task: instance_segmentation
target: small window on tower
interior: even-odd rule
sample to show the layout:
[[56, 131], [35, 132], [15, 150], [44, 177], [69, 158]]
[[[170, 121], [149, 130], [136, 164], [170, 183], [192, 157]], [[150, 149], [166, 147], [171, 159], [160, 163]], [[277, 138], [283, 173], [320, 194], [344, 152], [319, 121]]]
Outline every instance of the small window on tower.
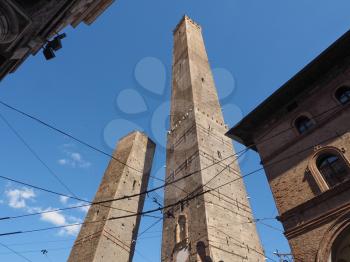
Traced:
[[310, 130], [314, 125], [314, 122], [309, 118], [305, 116], [299, 116], [295, 121], [295, 126], [300, 134], [303, 134]]
[[338, 88], [335, 94], [336, 97], [339, 102], [344, 105], [348, 103], [349, 103], [350, 99], [350, 87], [346, 86], [344, 86], [339, 88]]
[[182, 242], [186, 240], [187, 238], [187, 233], [188, 235], [187, 228], [187, 223], [186, 216], [184, 215], [180, 215], [178, 219], [178, 222], [176, 226], [176, 242], [177, 244]]
[[218, 158], [222, 159], [222, 156], [220, 151], [217, 151], [218, 157]]

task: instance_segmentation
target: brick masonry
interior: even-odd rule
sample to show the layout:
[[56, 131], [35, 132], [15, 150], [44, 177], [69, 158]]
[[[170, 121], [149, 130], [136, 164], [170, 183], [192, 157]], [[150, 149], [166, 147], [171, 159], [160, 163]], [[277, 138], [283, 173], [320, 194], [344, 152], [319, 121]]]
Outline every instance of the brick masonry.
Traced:
[[[328, 261], [333, 243], [337, 236], [350, 225], [350, 185], [349, 181], [330, 189], [325, 189], [317, 183], [314, 172], [312, 168], [315, 164], [315, 155], [322, 150], [337, 150], [343, 154], [347, 163], [350, 158], [350, 117], [349, 104], [342, 106], [335, 97], [335, 92], [339, 87], [350, 84], [350, 62], [349, 57], [338, 64], [333, 65], [332, 69], [315, 81], [312, 88], [296, 97], [292, 98], [290, 102], [297, 101], [298, 107], [291, 112], [285, 113], [282, 118], [276, 109], [276, 114], [265, 120], [265, 125], [254, 128], [254, 142], [261, 157], [280, 216], [285, 230], [285, 234], [290, 243], [295, 260], [309, 262], [313, 261], [322, 262]], [[305, 115], [313, 119], [315, 127], [307, 133], [300, 135], [294, 127], [294, 120], [301, 115]]]
[[[109, 262], [113, 261], [124, 262], [132, 261], [138, 231], [141, 217], [137, 216], [115, 220], [105, 221], [112, 217], [128, 215], [142, 211], [145, 199], [145, 195], [141, 196], [119, 201], [112, 202], [91, 206], [85, 219], [85, 221], [75, 242], [68, 261], [71, 262]], [[144, 134], [136, 131], [129, 134], [121, 139], [113, 155], [118, 161], [111, 159], [95, 197], [94, 202], [109, 199], [119, 198], [126, 195], [137, 194], [148, 189], [147, 188], [150, 172], [155, 149], [155, 144]]]
[[[235, 160], [236, 156], [230, 157], [234, 152], [231, 141], [224, 135], [227, 130], [223, 117], [202, 36], [201, 27], [191, 19], [185, 16], [174, 31], [173, 72], [170, 130], [168, 134], [166, 176], [167, 181], [172, 181], [190, 173], [195, 172], [194, 175], [165, 188], [165, 206], [174, 203], [184, 198], [191, 192], [201, 192], [204, 184], [206, 189], [215, 187], [238, 178], [236, 182], [227, 185], [174, 208], [169, 209], [164, 212], [163, 236], [162, 243], [162, 261], [171, 262], [201, 261], [250, 262], [265, 261], [264, 252], [261, 246], [247, 196], [238, 165]], [[183, 233], [178, 233], [180, 217], [185, 217], [186, 222], [185, 237], [179, 237]], [[200, 173], [194, 171], [203, 169]]]

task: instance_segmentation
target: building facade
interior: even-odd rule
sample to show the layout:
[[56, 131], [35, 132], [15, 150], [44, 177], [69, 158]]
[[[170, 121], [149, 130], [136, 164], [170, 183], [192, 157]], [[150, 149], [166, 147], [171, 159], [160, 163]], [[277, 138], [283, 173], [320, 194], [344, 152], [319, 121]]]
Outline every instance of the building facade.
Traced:
[[[250, 262], [265, 261], [264, 253], [260, 243], [249, 202], [231, 142], [225, 135], [227, 128], [225, 124], [202, 36], [201, 27], [186, 15], [180, 22], [174, 31], [173, 70], [170, 129], [168, 133], [166, 175], [166, 182], [182, 179], [177, 182], [165, 188], [165, 206], [180, 203], [174, 207], [167, 208], [164, 213], [162, 248], [162, 261], [171, 262], [213, 261], [240, 262], [245, 261]], [[189, 196], [193, 198], [189, 201], [185, 201]], [[204, 194], [205, 190], [211, 190]]]
[[259, 152], [279, 213], [279, 218], [284, 227], [286, 236], [290, 244], [295, 261], [316, 262], [350, 262], [350, 256], [350, 106], [350, 32], [348, 32], [325, 51], [228, 132], [228, 136]]
[[[125, 217], [121, 219], [110, 220], [110, 218], [131, 215], [142, 212], [145, 198], [145, 194], [127, 199], [91, 206], [86, 217], [83, 225], [71, 251], [68, 262], [109, 262], [113, 261], [124, 262], [130, 262], [133, 258], [141, 216], [135, 216]], [[133, 132], [126, 136], [120, 140], [106, 171], [95, 197], [94, 202], [119, 198], [136, 194], [146, 191], [148, 183], [155, 148], [155, 144], [145, 135], [139, 132]]]
[[23, 61], [30, 55], [35, 55], [54, 35], [58, 33], [65, 27], [70, 24], [75, 27], [81, 22], [90, 24], [115, 0], [0, 0], [0, 80], [4, 78], [7, 74], [14, 72]]

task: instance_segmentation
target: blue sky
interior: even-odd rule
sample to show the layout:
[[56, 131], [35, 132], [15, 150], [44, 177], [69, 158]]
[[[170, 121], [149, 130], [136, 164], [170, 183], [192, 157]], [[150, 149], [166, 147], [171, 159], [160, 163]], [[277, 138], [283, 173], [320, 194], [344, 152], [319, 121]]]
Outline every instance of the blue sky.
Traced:
[[[349, 1], [344, 0], [332, 1], [319, 0], [301, 1], [255, 0], [249, 1], [227, 0], [216, 1], [204, 0], [181, 1], [159, 0], [145, 1], [121, 0], [115, 3], [99, 20], [90, 27], [83, 25], [74, 30], [69, 28], [65, 31], [68, 37], [63, 40], [63, 48], [54, 60], [45, 61], [41, 53], [29, 58], [16, 73], [6, 78], [0, 85], [0, 99], [42, 119], [108, 152], [112, 152], [112, 145], [127, 132], [137, 127], [147, 132], [158, 145], [152, 175], [163, 177], [165, 156], [164, 145], [170, 94], [172, 47], [172, 30], [185, 12], [202, 25], [210, 62], [214, 71], [226, 121], [231, 126], [255, 107], [317, 55], [350, 28]], [[75, 194], [84, 198], [92, 199], [108, 162], [108, 158], [0, 106], [0, 112], [45, 162], [69, 187]], [[4, 123], [0, 120], [0, 174], [63, 192], [67, 192], [34, 157]], [[55, 230], [39, 233], [1, 237], [0, 242], [4, 243], [34, 261], [66, 261], [77, 229], [70, 230]], [[5, 181], [0, 181], [1, 216], [24, 214], [29, 211], [69, 206], [77, 203]], [[275, 217], [277, 213], [265, 176], [261, 171], [245, 180], [256, 218]], [[76, 210], [47, 217], [35, 217], [0, 222], [0, 232], [46, 227], [83, 220], [85, 214], [84, 210]], [[159, 261], [160, 254], [161, 228], [159, 224], [139, 239], [134, 261]], [[258, 223], [258, 231], [267, 254], [270, 258], [275, 249], [288, 253], [289, 248], [282, 232]], [[255, 152], [249, 152], [241, 162], [243, 174], [259, 168], [259, 158]], [[0, 260], [18, 262], [23, 260], [0, 246]], [[143, 218], [141, 231], [154, 222], [152, 218]], [[274, 221], [264, 221], [280, 230], [281, 225]], [[152, 201], [147, 199], [145, 209], [155, 208]], [[48, 250], [48, 258], [40, 253], [43, 248]], [[150, 188], [160, 183], [151, 179]]]

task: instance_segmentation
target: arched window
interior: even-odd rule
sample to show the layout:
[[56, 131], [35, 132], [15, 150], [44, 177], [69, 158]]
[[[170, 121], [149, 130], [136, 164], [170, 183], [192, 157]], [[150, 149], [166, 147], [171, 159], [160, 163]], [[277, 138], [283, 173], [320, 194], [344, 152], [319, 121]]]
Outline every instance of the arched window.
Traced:
[[344, 157], [337, 155], [339, 154], [328, 153], [324, 153], [318, 157], [316, 161], [316, 165], [319, 171], [330, 188], [335, 186], [349, 179], [350, 177], [350, 170], [348, 165], [343, 158]]
[[295, 121], [295, 126], [300, 134], [302, 134], [306, 132], [311, 129], [314, 125], [314, 122], [309, 118], [305, 116], [299, 116]]
[[350, 100], [350, 87], [346, 86], [345, 86], [338, 88], [336, 92], [335, 91], [335, 95], [337, 99], [340, 103], [344, 105], [348, 103]]
[[328, 261], [335, 262], [350, 262], [350, 228], [347, 228], [341, 233], [333, 243], [331, 252], [330, 257]]
[[187, 238], [187, 233], [188, 235], [187, 228], [187, 223], [186, 216], [184, 215], [180, 215], [178, 219], [178, 223], [176, 227], [176, 243], [180, 243], [186, 240]]

